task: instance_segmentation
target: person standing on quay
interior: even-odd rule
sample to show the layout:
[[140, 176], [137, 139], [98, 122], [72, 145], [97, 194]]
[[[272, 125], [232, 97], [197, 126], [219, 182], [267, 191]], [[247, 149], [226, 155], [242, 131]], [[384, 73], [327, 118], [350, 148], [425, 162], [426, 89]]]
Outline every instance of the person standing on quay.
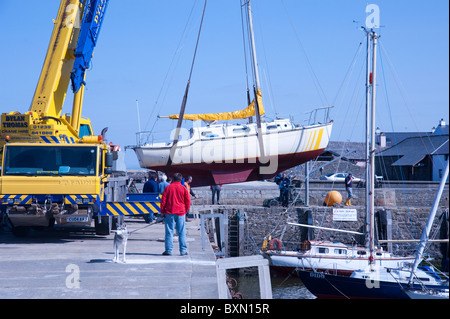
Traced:
[[217, 204], [220, 205], [221, 205], [220, 201], [220, 197], [221, 185], [218, 185], [216, 184], [211, 186], [212, 196], [212, 205], [216, 204], [215, 203], [215, 197], [217, 194]]
[[179, 237], [179, 251], [182, 256], [187, 255], [186, 233], [185, 224], [185, 216], [189, 209], [191, 204], [190, 195], [187, 189], [181, 184], [182, 176], [180, 173], [175, 173], [171, 184], [166, 187], [162, 196], [160, 207], [161, 207], [161, 213], [165, 218], [165, 251], [161, 254], [166, 255], [171, 255], [173, 248], [173, 235], [175, 226]]
[[345, 179], [345, 185], [348, 196], [346, 201], [345, 204], [347, 206], [352, 206], [351, 204], [351, 200], [353, 196], [352, 192], [352, 188], [353, 178], [352, 173], [349, 173]]
[[[188, 191], [190, 195], [191, 195], [196, 199], [199, 197], [192, 191], [191, 186], [192, 180], [192, 176], [188, 176], [184, 183], [184, 185]], [[188, 218], [189, 211], [187, 211], [186, 214], [186, 222], [189, 222], [190, 220]]]
[[289, 201], [289, 190], [290, 180], [287, 176], [287, 174], [283, 173], [282, 178], [279, 183], [280, 193], [280, 200], [283, 207], [288, 207]]
[[[155, 172], [150, 172], [149, 175], [149, 180], [144, 184], [143, 189], [143, 193], [158, 193], [157, 173]], [[149, 216], [145, 216], [145, 221], [150, 223], [153, 222], [154, 218], [154, 214], [151, 210], [148, 215]]]
[[168, 179], [166, 175], [163, 175], [161, 178], [161, 180], [158, 186], [158, 190], [159, 194], [163, 194], [164, 191], [166, 187], [170, 184], [171, 180], [169, 177]]
[[154, 172], [150, 172], [149, 176], [149, 180], [144, 184], [143, 189], [143, 193], [158, 193], [158, 187], [157, 178], [157, 174]]
[[195, 198], [197, 199], [199, 197], [192, 191], [191, 186], [192, 180], [192, 176], [188, 176], [188, 177], [185, 182], [184, 185], [187, 189], [190, 195], [191, 195]]

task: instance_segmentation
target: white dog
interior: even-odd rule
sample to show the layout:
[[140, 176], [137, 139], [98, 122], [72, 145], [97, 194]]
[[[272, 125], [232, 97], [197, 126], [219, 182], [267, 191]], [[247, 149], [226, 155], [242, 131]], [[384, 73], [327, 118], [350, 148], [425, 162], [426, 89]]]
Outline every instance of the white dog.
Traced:
[[128, 233], [126, 224], [121, 224], [123, 225], [117, 225], [117, 229], [115, 233], [114, 240], [114, 252], [115, 250], [114, 262], [119, 262], [119, 248], [122, 243], [123, 247], [123, 262], [126, 263], [126, 250], [128, 237]]

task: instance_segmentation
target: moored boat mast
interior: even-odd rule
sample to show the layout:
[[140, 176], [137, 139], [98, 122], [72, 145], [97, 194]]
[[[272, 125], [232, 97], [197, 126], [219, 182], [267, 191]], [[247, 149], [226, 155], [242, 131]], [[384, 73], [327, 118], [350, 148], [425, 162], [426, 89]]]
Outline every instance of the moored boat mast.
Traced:
[[[363, 28], [367, 35], [366, 76], [366, 162], [366, 170], [365, 174], [366, 180], [366, 232], [367, 236], [366, 241], [369, 251], [369, 265], [372, 270], [374, 266], [374, 253], [375, 249], [374, 228], [374, 215], [375, 171], [375, 118], [376, 96], [376, 51], [378, 35], [373, 30], [369, 30], [364, 27]], [[372, 40], [372, 72], [370, 72], [370, 40]]]
[[377, 40], [379, 36], [373, 31], [370, 34], [372, 41], [372, 94], [371, 109], [370, 138], [370, 173], [369, 171], [370, 179], [370, 186], [369, 190], [370, 198], [370, 230], [369, 243], [370, 257], [369, 259], [371, 270], [374, 266], [374, 253], [375, 249], [374, 236], [374, 223], [375, 225], [374, 216], [375, 210], [374, 206], [375, 176], [375, 128], [376, 86], [376, 52]]

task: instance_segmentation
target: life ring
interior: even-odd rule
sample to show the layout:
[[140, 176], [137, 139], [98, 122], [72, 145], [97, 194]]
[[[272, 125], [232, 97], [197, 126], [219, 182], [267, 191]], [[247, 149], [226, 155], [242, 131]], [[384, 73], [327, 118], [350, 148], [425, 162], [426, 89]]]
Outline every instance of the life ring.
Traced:
[[282, 244], [281, 240], [280, 240], [276, 238], [275, 238], [271, 240], [269, 246], [270, 250], [281, 250], [282, 248]]

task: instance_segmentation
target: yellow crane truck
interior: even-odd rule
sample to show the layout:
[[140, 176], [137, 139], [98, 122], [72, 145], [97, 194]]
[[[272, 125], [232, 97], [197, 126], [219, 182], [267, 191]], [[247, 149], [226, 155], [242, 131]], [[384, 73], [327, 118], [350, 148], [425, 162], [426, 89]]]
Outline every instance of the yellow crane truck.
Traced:
[[[1, 115], [0, 151], [1, 170], [0, 183], [0, 207], [3, 217], [11, 224], [14, 234], [20, 236], [26, 235], [31, 227], [90, 227], [94, 223], [96, 233], [102, 235], [109, 234], [113, 223], [113, 218], [128, 215], [152, 214], [159, 211], [159, 195], [147, 197], [142, 202], [108, 202], [105, 193], [110, 176], [113, 158], [110, 148], [103, 140], [103, 135], [94, 135], [90, 120], [81, 117], [85, 80], [85, 71], [89, 66], [108, 2], [108, 0], [61, 0], [61, 2], [42, 70], [29, 111], [25, 113], [15, 111]], [[69, 83], [75, 95], [71, 114], [61, 114]]]

